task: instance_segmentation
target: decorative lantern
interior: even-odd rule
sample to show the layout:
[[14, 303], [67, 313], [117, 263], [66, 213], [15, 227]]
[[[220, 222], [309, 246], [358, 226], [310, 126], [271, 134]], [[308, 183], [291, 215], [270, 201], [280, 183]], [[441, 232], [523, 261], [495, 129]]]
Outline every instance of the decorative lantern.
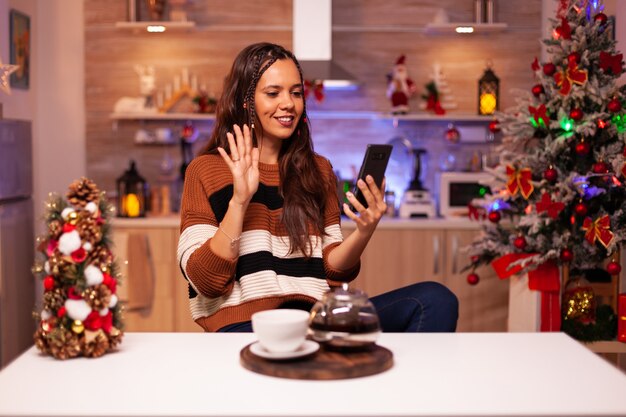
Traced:
[[116, 180], [117, 194], [117, 217], [145, 217], [147, 196], [147, 184], [144, 178], [137, 172], [135, 161], [131, 160], [129, 169], [125, 171], [123, 175]]
[[478, 86], [478, 113], [481, 115], [491, 115], [497, 110], [499, 110], [499, 79], [492, 70], [490, 64], [488, 63], [487, 67], [482, 77], [480, 78]]

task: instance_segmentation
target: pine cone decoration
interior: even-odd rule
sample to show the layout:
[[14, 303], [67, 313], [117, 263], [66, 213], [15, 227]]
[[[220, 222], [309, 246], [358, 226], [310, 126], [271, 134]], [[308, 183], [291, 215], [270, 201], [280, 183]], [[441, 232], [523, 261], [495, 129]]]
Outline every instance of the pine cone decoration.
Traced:
[[76, 266], [73, 264], [59, 252], [55, 252], [52, 256], [48, 258], [48, 264], [50, 268], [50, 272], [57, 277], [63, 276], [65, 278], [71, 278], [76, 277]]
[[76, 226], [80, 236], [82, 240], [90, 243], [94, 247], [100, 242], [102, 238], [102, 234], [101, 227], [97, 224], [96, 220], [91, 217], [87, 217], [80, 219]]
[[105, 245], [101, 245], [92, 250], [89, 254], [87, 262], [94, 265], [99, 267], [102, 269], [103, 266], [109, 269], [113, 261], [113, 256], [109, 249]]
[[85, 356], [94, 358], [99, 357], [105, 354], [109, 348], [109, 341], [107, 337], [103, 331], [100, 329], [96, 331], [85, 330], [85, 337], [81, 340], [83, 355]]
[[38, 328], [34, 335], [34, 343], [38, 350], [44, 354], [48, 354], [50, 353], [46, 335], [41, 328]]
[[65, 360], [66, 359], [75, 357], [79, 355], [81, 350], [80, 342], [77, 336], [67, 329], [58, 327], [54, 329], [49, 335], [48, 340], [50, 354], [57, 359]]
[[120, 330], [114, 327], [112, 327], [109, 333], [109, 343], [110, 349], [114, 349], [121, 343], [123, 336], [124, 333]]
[[58, 311], [59, 308], [63, 306], [67, 298], [66, 292], [64, 288], [56, 288], [50, 291], [46, 291], [43, 296], [43, 303], [44, 309], [51, 311]]
[[97, 202], [99, 198], [100, 192], [95, 183], [91, 180], [85, 177], [81, 177], [80, 179], [75, 181], [69, 186], [69, 190], [66, 195], [69, 202], [74, 206], [84, 208], [88, 202]]
[[93, 287], [88, 288], [83, 291], [82, 296], [83, 298], [94, 310], [99, 311], [108, 306], [110, 302], [111, 298], [111, 292], [107, 286], [101, 283], [100, 285]]
[[58, 240], [58, 239], [62, 233], [63, 225], [59, 220], [53, 220], [49, 222], [48, 227], [49, 235], [51, 239]]

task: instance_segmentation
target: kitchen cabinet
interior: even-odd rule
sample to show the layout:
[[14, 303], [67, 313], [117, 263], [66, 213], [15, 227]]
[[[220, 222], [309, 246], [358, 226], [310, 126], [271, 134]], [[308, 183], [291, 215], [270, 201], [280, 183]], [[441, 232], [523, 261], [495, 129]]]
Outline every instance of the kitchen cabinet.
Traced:
[[125, 331], [140, 332], [148, 332], [175, 331], [175, 285], [178, 277], [176, 259], [176, 246], [177, 236], [174, 228], [128, 228], [115, 226], [112, 234], [113, 250], [122, 274], [122, 282], [119, 288], [119, 297], [124, 307], [124, 315]]
[[[459, 318], [457, 331], [467, 332], [488, 331], [506, 331], [508, 312], [508, 282], [499, 280], [489, 266], [476, 270], [482, 281], [473, 287], [466, 282], [467, 271], [460, 272], [468, 262], [468, 257], [461, 249], [471, 242], [479, 230], [446, 228], [388, 229], [379, 226], [369, 243], [362, 257], [361, 271], [354, 283], [355, 287], [364, 290], [370, 297], [420, 281], [435, 281], [446, 285], [459, 298]], [[344, 227], [344, 237], [352, 232], [351, 228]]]
[[[506, 331], [508, 308], [508, 282], [499, 280], [489, 268], [482, 268], [476, 271], [481, 277], [480, 283], [473, 287], [466, 282], [467, 272], [460, 272], [467, 262], [467, 255], [462, 252], [463, 246], [467, 245], [479, 231], [478, 224], [458, 221], [383, 219], [368, 245], [361, 259], [361, 270], [353, 285], [372, 296], [420, 281], [434, 281], [443, 283], [456, 294], [460, 303], [460, 314], [457, 331]], [[123, 276], [120, 297], [127, 307], [125, 316], [127, 331], [164, 331], [197, 332], [203, 330], [190, 319], [187, 284], [180, 272], [176, 256], [179, 233], [179, 218], [173, 217], [144, 219], [115, 219], [113, 229], [114, 253], [118, 259]], [[343, 229], [345, 237], [354, 231], [354, 223], [345, 222]], [[134, 285], [139, 278], [141, 285]]]

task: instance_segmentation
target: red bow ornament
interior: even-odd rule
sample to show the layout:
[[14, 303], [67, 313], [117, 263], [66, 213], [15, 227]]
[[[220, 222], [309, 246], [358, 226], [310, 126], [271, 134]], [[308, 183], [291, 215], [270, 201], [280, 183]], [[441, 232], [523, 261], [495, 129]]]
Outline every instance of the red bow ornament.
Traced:
[[531, 114], [536, 125], [540, 127], [542, 123], [546, 129], [549, 125], [549, 118], [547, 114], [547, 110], [546, 105], [542, 104], [536, 108], [532, 106], [528, 107], [530, 114]]
[[541, 68], [539, 64], [538, 59], [536, 56], [535, 58], [531, 65], [531, 69], [535, 72], [539, 70]]
[[561, 25], [555, 28], [556, 39], [561, 38], [567, 40], [571, 39], [571, 27], [570, 27], [568, 22], [565, 18], [561, 18]]
[[614, 235], [610, 230], [610, 219], [608, 215], [604, 215], [604, 216], [593, 221], [590, 217], [585, 218], [582, 229], [586, 232], [585, 237], [590, 244], [594, 244], [597, 239], [606, 249], [612, 241]]
[[[541, 332], [559, 331], [561, 326], [560, 309], [560, 280], [558, 267], [554, 261], [547, 261], [528, 272], [528, 285], [530, 290], [536, 290], [541, 292], [541, 319], [540, 328]], [[512, 263], [522, 259], [537, 255], [533, 253], [527, 253], [519, 254], [511, 253], [503, 256], [493, 261], [491, 265], [500, 279], [505, 279], [521, 271], [522, 267], [519, 265], [511, 266]]]
[[507, 164], [506, 171], [507, 175], [509, 178], [506, 185], [507, 189], [511, 195], [515, 195], [519, 190], [522, 196], [526, 199], [531, 195], [534, 189], [532, 182], [532, 174], [530, 169], [526, 168], [518, 170]]
[[587, 70], [582, 70], [578, 68], [578, 65], [575, 60], [570, 60], [567, 69], [563, 71], [560, 71], [554, 74], [554, 78], [557, 85], [560, 89], [559, 93], [563, 95], [568, 95], [570, 92], [573, 84], [583, 85], [587, 82], [588, 76]]
[[606, 73], [611, 73], [615, 76], [620, 76], [622, 72], [622, 64], [623, 54], [612, 55], [601, 50], [599, 58], [599, 64], [601, 69]]
[[315, 100], [320, 103], [325, 99], [323, 82], [320, 80], [312, 80], [314, 81], [304, 80], [304, 95], [306, 100], [312, 90]]
[[552, 202], [550, 194], [546, 192], [542, 194], [541, 201], [536, 204], [537, 213], [541, 213], [547, 211], [548, 214], [552, 219], [556, 219], [565, 206], [563, 202]]

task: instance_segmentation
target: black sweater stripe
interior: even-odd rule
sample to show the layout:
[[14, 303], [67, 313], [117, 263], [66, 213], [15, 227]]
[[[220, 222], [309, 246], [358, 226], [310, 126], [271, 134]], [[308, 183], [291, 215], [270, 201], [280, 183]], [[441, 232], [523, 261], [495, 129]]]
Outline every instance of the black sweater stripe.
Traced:
[[324, 268], [323, 259], [319, 258], [311, 258], [307, 259], [303, 257], [297, 258], [280, 258], [273, 256], [269, 251], [260, 251], [244, 255], [240, 257], [237, 264], [236, 279], [238, 280], [243, 276], [266, 270], [274, 271], [278, 275], [284, 275], [294, 277], [310, 277], [325, 280], [326, 276]]
[[[276, 186], [270, 186], [260, 183], [257, 191], [252, 198], [251, 202], [259, 203], [264, 205], [270, 210], [276, 210], [282, 208], [284, 199], [279, 195], [279, 188]], [[228, 204], [233, 194], [233, 184], [229, 184], [209, 196], [209, 202], [219, 224], [221, 223], [225, 215], [228, 208]]]

